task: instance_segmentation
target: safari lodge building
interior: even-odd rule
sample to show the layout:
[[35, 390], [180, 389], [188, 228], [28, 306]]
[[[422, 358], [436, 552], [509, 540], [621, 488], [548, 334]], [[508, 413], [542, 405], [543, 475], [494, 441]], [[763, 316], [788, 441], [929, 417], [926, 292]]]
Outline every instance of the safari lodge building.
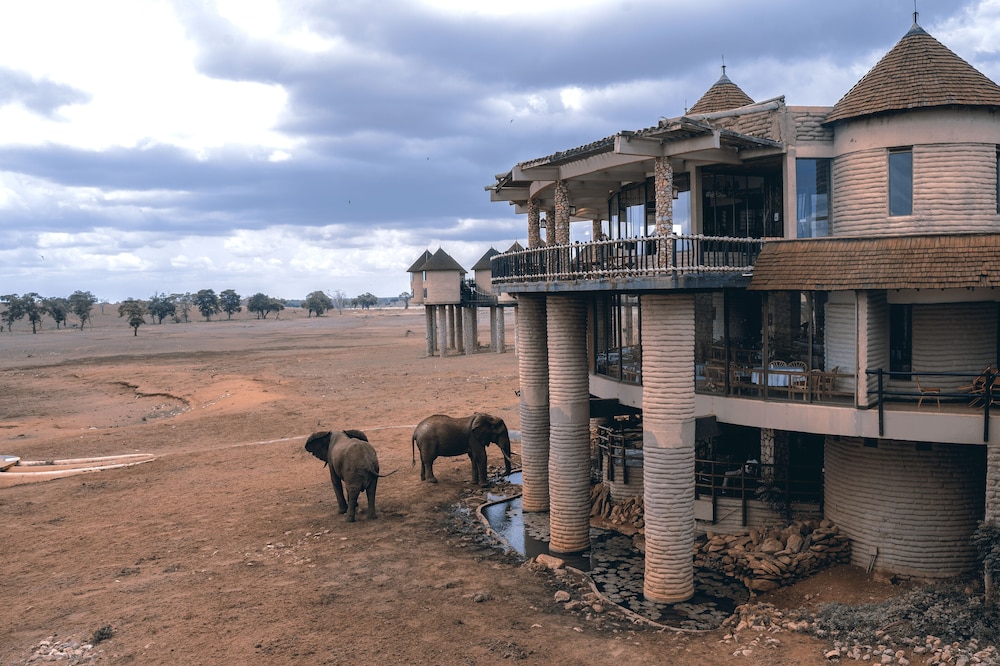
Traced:
[[[1000, 424], [995, 422], [1000, 288], [1000, 87], [915, 24], [834, 107], [787, 107], [783, 97], [755, 102], [724, 74], [686, 114], [515, 165], [487, 188], [493, 200], [510, 203], [527, 216], [528, 248], [492, 257], [493, 289], [516, 297], [524, 510], [550, 512], [550, 550], [571, 554], [589, 548], [590, 425], [598, 417], [612, 435], [627, 416], [641, 424], [638, 438], [621, 437], [605, 451], [605, 467], [640, 456], [646, 539], [644, 593], [653, 602], [679, 602], [693, 596], [692, 552], [697, 531], [734, 532], [779, 521], [774, 505], [830, 519], [849, 537], [852, 563], [880, 574], [941, 579], [976, 567], [972, 537], [980, 520], [996, 521], [1000, 510]], [[770, 491], [771, 502], [758, 501], [760, 487]]]

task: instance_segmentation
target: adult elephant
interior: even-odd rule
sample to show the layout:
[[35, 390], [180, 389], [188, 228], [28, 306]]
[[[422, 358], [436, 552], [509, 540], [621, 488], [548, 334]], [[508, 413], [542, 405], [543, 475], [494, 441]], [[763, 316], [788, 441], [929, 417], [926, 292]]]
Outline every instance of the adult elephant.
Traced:
[[415, 464], [415, 449], [419, 447], [421, 460], [421, 480], [437, 483], [433, 470], [433, 461], [440, 456], [455, 456], [467, 453], [472, 463], [473, 483], [488, 486], [486, 446], [494, 442], [503, 453], [506, 473], [511, 473], [510, 442], [507, 427], [502, 419], [485, 413], [476, 413], [467, 417], [454, 418], [446, 415], [433, 415], [423, 420], [414, 430], [411, 446], [411, 453]]
[[358, 498], [363, 490], [367, 494], [367, 517], [373, 520], [377, 518], [375, 501], [378, 479], [388, 475], [381, 475], [377, 455], [364, 432], [357, 430], [343, 430], [339, 431], [325, 431], [313, 433], [305, 443], [305, 449], [329, 466], [330, 476], [341, 514], [347, 513], [347, 522], [355, 522]]

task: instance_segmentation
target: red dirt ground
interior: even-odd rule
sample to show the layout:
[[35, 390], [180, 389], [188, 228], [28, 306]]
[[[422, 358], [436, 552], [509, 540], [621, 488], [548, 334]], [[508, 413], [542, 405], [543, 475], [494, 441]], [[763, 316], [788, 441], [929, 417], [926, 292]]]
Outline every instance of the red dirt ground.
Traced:
[[[342, 664], [499, 664], [667, 663], [676, 664], [821, 664], [826, 644], [808, 636], [780, 632], [780, 645], [737, 658], [722, 629], [701, 634], [665, 632], [632, 623], [620, 615], [570, 612], [552, 598], [561, 584], [550, 572], [535, 572], [456, 528], [448, 507], [476, 498], [467, 457], [438, 460], [436, 486], [422, 483], [411, 461], [410, 435], [415, 424], [430, 413], [466, 414], [479, 410], [499, 415], [518, 430], [517, 364], [508, 323], [508, 353], [425, 358], [422, 310], [349, 311], [312, 319], [291, 308], [277, 321], [241, 316], [228, 320], [142, 326], [138, 336], [108, 307], [104, 316], [95, 310], [93, 329], [31, 332], [23, 321], [0, 337], [0, 453], [41, 460], [138, 453], [157, 454], [153, 463], [0, 489], [0, 664], [25, 664], [44, 639], [85, 642], [106, 626], [112, 636], [84, 653], [99, 663], [174, 664]], [[379, 453], [383, 472], [400, 470], [378, 484], [379, 520], [347, 523], [338, 512], [326, 469], [302, 447], [310, 432], [338, 428], [364, 429]], [[893, 587], [871, 581], [855, 568], [843, 567], [761, 598], [785, 608], [826, 601], [869, 602], [893, 594]], [[491, 465], [502, 462], [491, 447]]]

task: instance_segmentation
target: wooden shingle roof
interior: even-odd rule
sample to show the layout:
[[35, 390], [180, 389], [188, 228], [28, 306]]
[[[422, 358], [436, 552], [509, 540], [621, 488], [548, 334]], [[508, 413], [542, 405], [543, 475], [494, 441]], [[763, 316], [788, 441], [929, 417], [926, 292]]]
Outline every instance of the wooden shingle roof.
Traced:
[[458, 271], [464, 274], [466, 272], [459, 263], [444, 251], [443, 248], [439, 248], [424, 264], [421, 269], [423, 271]]
[[882, 113], [919, 108], [946, 106], [977, 106], [1000, 107], [1000, 87], [915, 24], [902, 39], [845, 95], [835, 104], [825, 123]]
[[407, 271], [409, 273], [413, 273], [422, 271], [424, 265], [428, 259], [432, 256], [429, 250], [425, 250], [423, 254], [413, 263]]
[[723, 73], [719, 80], [687, 111], [686, 115], [713, 113], [735, 109], [754, 103], [752, 99]]
[[499, 251], [492, 247], [490, 247], [484, 255], [473, 265], [472, 270], [474, 271], [487, 270], [491, 270], [491, 263], [490, 261], [493, 256], [500, 254]]
[[988, 288], [1000, 287], [1000, 234], [969, 234], [957, 235], [894, 236], [873, 238], [835, 238], [771, 241], [765, 244], [756, 262], [749, 290], [834, 291], [865, 289], [949, 289], [973, 287]]

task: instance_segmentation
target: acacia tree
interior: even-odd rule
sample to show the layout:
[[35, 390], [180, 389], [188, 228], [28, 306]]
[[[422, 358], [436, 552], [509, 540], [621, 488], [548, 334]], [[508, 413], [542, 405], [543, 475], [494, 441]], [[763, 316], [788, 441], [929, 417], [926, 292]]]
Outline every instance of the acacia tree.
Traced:
[[322, 291], [314, 291], [307, 295], [305, 302], [308, 312], [308, 318], [314, 312], [316, 312], [317, 317], [322, 316], [325, 312], [334, 309], [334, 303], [326, 293]]
[[90, 314], [93, 307], [97, 300], [95, 296], [89, 291], [77, 291], [69, 296], [68, 300], [70, 309], [80, 320], [80, 330], [82, 331], [87, 321], [91, 319]]
[[5, 307], [4, 311], [0, 313], [0, 317], [7, 327], [8, 332], [12, 332], [12, 323], [24, 317], [23, 304], [20, 297], [16, 294], [0, 295], [0, 301]]
[[42, 300], [42, 306], [44, 309], [55, 322], [58, 330], [60, 326], [66, 324], [68, 315], [70, 311], [70, 306], [67, 298], [57, 297], [47, 298]]
[[[175, 304], [176, 308], [174, 316], [176, 321], [180, 322], [182, 319], [186, 324], [189, 320], [189, 313], [193, 305], [193, 296], [189, 293], [175, 293], [170, 296], [171, 301]], [[181, 312], [179, 318], [176, 313], [177, 311]]]
[[218, 295], [211, 289], [202, 289], [197, 292], [193, 298], [194, 303], [201, 314], [205, 317], [206, 321], [210, 321], [211, 315], [221, 311]]
[[378, 304], [378, 298], [369, 292], [364, 293], [355, 298], [356, 303], [364, 309], [368, 309], [372, 306]]
[[241, 298], [239, 294], [234, 289], [226, 289], [219, 296], [219, 303], [222, 310], [227, 313], [227, 319], [231, 320], [231, 314], [241, 312], [242, 308], [240, 304]]
[[284, 304], [279, 300], [259, 292], [247, 299], [247, 307], [248, 311], [256, 314], [258, 319], [265, 319], [270, 312], [278, 312], [284, 309]]
[[412, 296], [411, 292], [405, 291], [399, 295], [399, 299], [404, 302], [404, 309], [408, 309], [410, 300], [411, 300]]
[[41, 297], [36, 292], [31, 292], [21, 297], [23, 313], [30, 320], [32, 327], [32, 334], [36, 333], [45, 312], [41, 302]]
[[163, 319], [167, 317], [176, 315], [177, 305], [173, 296], [169, 296], [162, 294], [152, 296], [147, 305], [147, 311], [154, 319], [158, 324], [162, 324]]
[[137, 336], [138, 327], [146, 323], [143, 316], [147, 311], [147, 305], [144, 301], [128, 298], [120, 304], [118, 309], [119, 317], [128, 317], [128, 323], [134, 330], [134, 336]]
[[332, 301], [334, 306], [340, 314], [342, 314], [347, 302], [347, 298], [345, 294], [342, 290], [338, 289], [333, 291], [333, 296]]

